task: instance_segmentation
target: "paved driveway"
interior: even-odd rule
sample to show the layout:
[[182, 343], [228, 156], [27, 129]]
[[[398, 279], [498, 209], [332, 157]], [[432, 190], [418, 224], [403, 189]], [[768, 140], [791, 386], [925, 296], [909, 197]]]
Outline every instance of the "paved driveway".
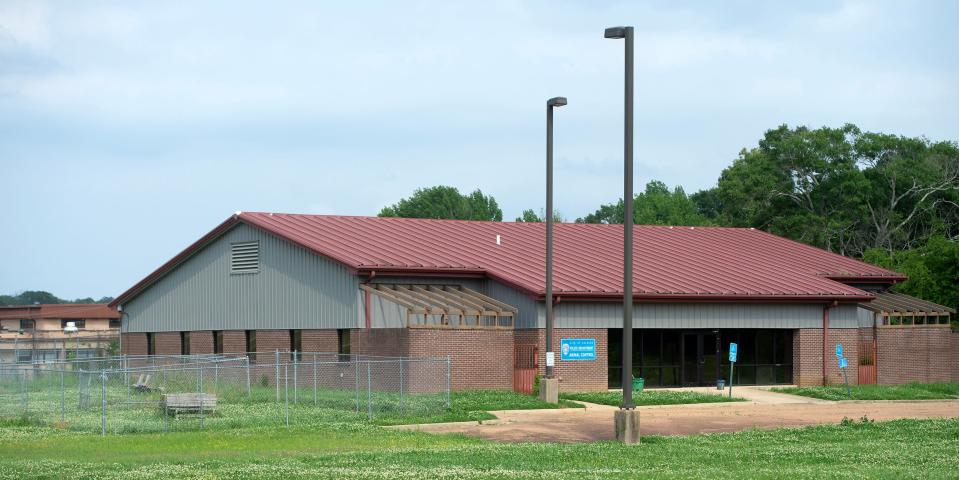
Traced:
[[[757, 428], [766, 429], [803, 426], [839, 422], [844, 418], [858, 419], [864, 416], [877, 421], [905, 418], [930, 418], [959, 417], [959, 400], [933, 401], [849, 401], [835, 402], [798, 400], [799, 403], [760, 403], [752, 402], [643, 407], [636, 408], [641, 412], [640, 428], [643, 435], [682, 435], [715, 432], [729, 432]], [[394, 427], [441, 433], [460, 433], [492, 440], [512, 442], [531, 441], [564, 442], [584, 442], [614, 439], [613, 418], [614, 406], [588, 405], [586, 409], [526, 410], [492, 412], [500, 419], [482, 424], [473, 422]]]

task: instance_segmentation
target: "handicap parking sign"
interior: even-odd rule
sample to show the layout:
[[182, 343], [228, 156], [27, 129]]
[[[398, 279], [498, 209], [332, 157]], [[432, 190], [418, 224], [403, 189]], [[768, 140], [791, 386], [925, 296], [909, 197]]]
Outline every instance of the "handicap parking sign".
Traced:
[[837, 344], [836, 345], [836, 356], [838, 357], [842, 357], [843, 355], [843, 350], [842, 345], [843, 344], [839, 343]]
[[736, 362], [737, 360], [738, 346], [736, 343], [730, 343], [729, 352], [729, 361], [732, 362]]
[[841, 369], [845, 369], [847, 366], [847, 359], [842, 357], [840, 357], [839, 360], [839, 368]]

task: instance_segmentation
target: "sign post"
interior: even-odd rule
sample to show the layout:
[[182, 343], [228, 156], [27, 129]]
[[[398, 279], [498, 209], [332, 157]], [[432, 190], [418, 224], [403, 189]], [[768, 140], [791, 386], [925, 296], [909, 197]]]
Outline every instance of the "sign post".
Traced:
[[734, 365], [737, 361], [738, 345], [735, 343], [730, 343], [729, 352], [730, 369], [729, 388], [729, 398], [732, 398], [733, 379], [734, 371]]
[[846, 369], [847, 365], [847, 359], [843, 357], [843, 352], [842, 343], [836, 345], [836, 353], [838, 365], [839, 369], [843, 372], [844, 380], [847, 392], [847, 396], [851, 399], [851, 390], [848, 381], [848, 374]]

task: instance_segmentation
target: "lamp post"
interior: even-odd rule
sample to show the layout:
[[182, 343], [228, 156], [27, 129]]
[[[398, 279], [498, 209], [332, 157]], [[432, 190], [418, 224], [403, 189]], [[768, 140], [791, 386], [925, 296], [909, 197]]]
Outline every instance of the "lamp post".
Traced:
[[624, 100], [625, 104], [624, 127], [624, 298], [623, 337], [623, 398], [622, 409], [634, 409], [632, 401], [632, 300], [633, 238], [633, 186], [632, 182], [633, 172], [633, 39], [634, 28], [630, 26], [606, 28], [604, 38], [625, 39], [625, 83]]
[[76, 341], [75, 360], [79, 360], [78, 350], [79, 352], [79, 338], [77, 334], [78, 330], [77, 326], [76, 326], [75, 322], [67, 322], [64, 328], [64, 332], [69, 336], [70, 333], [74, 334]]
[[554, 381], [554, 375], [555, 353], [552, 348], [553, 344], [553, 330], [554, 318], [552, 265], [553, 261], [553, 115], [553, 108], [567, 105], [567, 99], [563, 97], [554, 97], [547, 100], [547, 133], [546, 156], [546, 291], [546, 381], [541, 393], [544, 400], [554, 403], [558, 403], [558, 382]]
[[624, 74], [624, 189], [624, 235], [623, 328], [623, 367], [622, 371], [623, 401], [615, 417], [617, 439], [627, 443], [637, 443], [639, 439], [639, 419], [632, 400], [632, 317], [633, 301], [632, 282], [633, 260], [633, 83], [634, 30], [632, 26], [608, 27], [603, 34], [606, 39], [625, 39]]

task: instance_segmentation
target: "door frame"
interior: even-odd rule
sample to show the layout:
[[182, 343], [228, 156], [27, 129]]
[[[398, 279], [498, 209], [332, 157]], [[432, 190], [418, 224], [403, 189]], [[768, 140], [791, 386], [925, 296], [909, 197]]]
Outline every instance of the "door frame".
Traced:
[[[704, 369], [706, 364], [706, 336], [711, 334], [714, 338], [715, 346], [716, 367], [715, 378], [721, 378], [721, 368], [720, 364], [721, 348], [721, 330], [715, 329], [696, 329], [694, 330], [682, 330], [680, 342], [680, 374], [681, 376], [680, 383], [683, 387], [702, 386], [708, 386], [704, 380], [706, 377]], [[686, 351], [686, 340], [687, 336], [695, 336], [696, 350], [695, 371], [690, 382], [688, 381], [686, 367], [687, 362]]]

